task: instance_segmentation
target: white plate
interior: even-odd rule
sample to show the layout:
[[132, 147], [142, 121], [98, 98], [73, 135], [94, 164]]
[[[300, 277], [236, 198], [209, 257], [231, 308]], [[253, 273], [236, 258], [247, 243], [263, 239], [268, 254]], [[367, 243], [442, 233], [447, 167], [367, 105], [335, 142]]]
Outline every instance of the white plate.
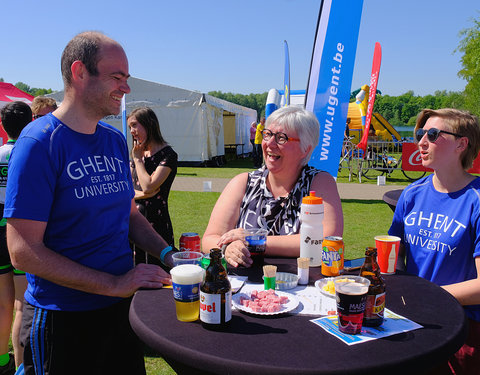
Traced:
[[[232, 301], [235, 308], [242, 311], [257, 315], [276, 315], [285, 313], [289, 312], [293, 310], [298, 306], [299, 302], [298, 298], [294, 295], [290, 293], [283, 292], [276, 290], [275, 293], [278, 296], [286, 296], [290, 299], [286, 304], [283, 304], [281, 310], [276, 312], [255, 312], [249, 308], [244, 306], [240, 302], [240, 297], [249, 298], [250, 300], [250, 293], [238, 293], [232, 296]], [[259, 293], [262, 290], [258, 290]]]
[[315, 282], [315, 287], [317, 287], [323, 295], [327, 296], [328, 297], [335, 298], [335, 294], [331, 294], [324, 290], [323, 291], [323, 286], [325, 286], [328, 282], [329, 281], [333, 281], [334, 279], [334, 277], [330, 277], [328, 278], [324, 278], [320, 279]]

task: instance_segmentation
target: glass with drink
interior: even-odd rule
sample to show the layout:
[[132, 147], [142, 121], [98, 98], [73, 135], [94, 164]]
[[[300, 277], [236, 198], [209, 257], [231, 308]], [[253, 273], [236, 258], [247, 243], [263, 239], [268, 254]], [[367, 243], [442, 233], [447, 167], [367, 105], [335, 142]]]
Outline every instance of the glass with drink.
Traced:
[[357, 334], [361, 332], [362, 324], [366, 303], [366, 299], [370, 281], [364, 277], [356, 276], [339, 276], [334, 279], [335, 291], [336, 295], [339, 330], [344, 333], [351, 334]]
[[255, 283], [262, 283], [263, 269], [266, 246], [267, 230], [263, 229], [247, 229], [245, 235], [245, 239], [247, 243], [247, 248], [250, 253], [252, 261], [253, 261], [251, 266], [248, 271], [248, 281]]
[[200, 304], [199, 299], [200, 285], [203, 281], [205, 272], [203, 268], [197, 265], [191, 264], [185, 264], [173, 267], [170, 272], [172, 279], [173, 293], [175, 301], [177, 320], [188, 322], [197, 320], [199, 317]]
[[200, 266], [201, 266], [203, 255], [203, 253], [199, 252], [189, 251], [186, 251], [182, 252], [177, 252], [172, 255], [172, 258], [174, 266], [176, 266], [184, 264], [194, 264]]
[[262, 268], [264, 264], [265, 250], [266, 248], [267, 230], [263, 229], [247, 229], [245, 239], [249, 245], [247, 247], [251, 255], [252, 262], [252, 267], [258, 268]]

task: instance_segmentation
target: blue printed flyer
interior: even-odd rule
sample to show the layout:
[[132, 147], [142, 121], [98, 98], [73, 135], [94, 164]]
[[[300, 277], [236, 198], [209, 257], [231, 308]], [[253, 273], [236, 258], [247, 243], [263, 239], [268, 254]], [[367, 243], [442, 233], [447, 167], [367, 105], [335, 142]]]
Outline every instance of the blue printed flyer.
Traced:
[[340, 332], [338, 328], [338, 319], [336, 315], [327, 316], [311, 320], [315, 324], [321, 327], [326, 331], [341, 340], [348, 345], [353, 345], [401, 333], [422, 328], [424, 327], [410, 320], [387, 309], [385, 309], [384, 316], [384, 323], [379, 327], [362, 327], [361, 333], [356, 335], [351, 335]]

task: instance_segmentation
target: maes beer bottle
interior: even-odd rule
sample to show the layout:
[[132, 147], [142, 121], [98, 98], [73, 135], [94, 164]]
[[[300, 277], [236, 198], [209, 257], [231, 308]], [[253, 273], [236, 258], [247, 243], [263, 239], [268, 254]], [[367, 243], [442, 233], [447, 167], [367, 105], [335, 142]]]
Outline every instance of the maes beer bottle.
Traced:
[[384, 280], [381, 275], [379, 266], [376, 260], [377, 254], [377, 248], [367, 247], [365, 253], [365, 261], [360, 270], [360, 276], [364, 277], [370, 280], [370, 284], [367, 296], [366, 306], [363, 321], [363, 325], [373, 327], [379, 326], [383, 323], [384, 315], [386, 291], [386, 285]]
[[210, 250], [210, 263], [206, 270], [205, 279], [200, 289], [200, 319], [204, 327], [209, 329], [218, 330], [224, 329], [229, 321], [231, 320], [232, 298], [231, 286], [227, 276], [227, 271], [221, 262], [222, 256], [221, 249], [215, 248]]

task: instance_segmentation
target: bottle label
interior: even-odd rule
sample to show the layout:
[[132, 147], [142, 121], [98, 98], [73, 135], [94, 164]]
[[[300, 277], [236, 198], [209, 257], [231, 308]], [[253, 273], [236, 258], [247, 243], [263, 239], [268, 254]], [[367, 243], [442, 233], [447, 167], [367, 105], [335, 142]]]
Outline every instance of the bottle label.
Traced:
[[366, 304], [364, 318], [367, 319], [374, 319], [383, 318], [384, 314], [385, 302], [386, 292], [380, 294], [374, 295], [367, 295], [367, 299]]
[[188, 284], [188, 285], [172, 283], [174, 299], [179, 302], [194, 302], [199, 300], [200, 283]]
[[[205, 323], [214, 324], [220, 324], [222, 321], [222, 317], [221, 300], [222, 294], [208, 294], [200, 291], [200, 320]], [[227, 322], [231, 319], [232, 295], [232, 291], [228, 291], [230, 292], [225, 293], [225, 317], [224, 321]]]

